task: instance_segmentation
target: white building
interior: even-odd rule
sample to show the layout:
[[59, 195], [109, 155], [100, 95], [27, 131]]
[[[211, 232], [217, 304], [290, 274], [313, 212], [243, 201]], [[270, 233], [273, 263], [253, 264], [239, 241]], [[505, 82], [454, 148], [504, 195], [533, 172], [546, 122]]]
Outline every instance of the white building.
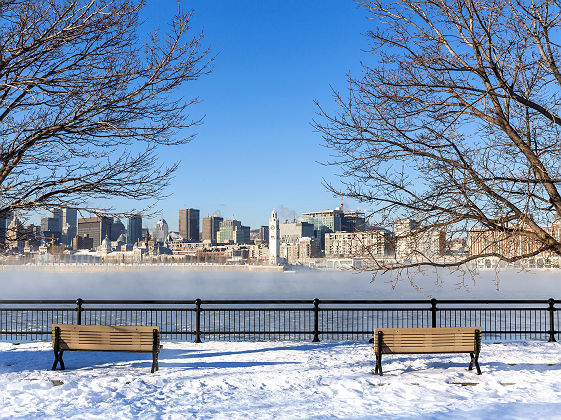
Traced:
[[280, 253], [286, 262], [290, 264], [306, 263], [311, 259], [321, 257], [320, 241], [314, 238], [306, 237], [300, 237], [295, 242], [287, 243], [280, 242]]
[[167, 223], [163, 218], [156, 223], [156, 226], [154, 232], [154, 238], [153, 238], [155, 242], [163, 243], [166, 241], [168, 234], [168, 225]]
[[444, 254], [446, 246], [445, 233], [441, 231], [433, 230], [429, 230], [423, 231], [419, 223], [413, 219], [403, 219], [395, 221], [396, 259], [414, 259], [433, 258]]
[[325, 234], [325, 254], [326, 258], [335, 258], [339, 257], [352, 258], [364, 257], [369, 258], [384, 258], [392, 251], [391, 240], [391, 233], [384, 229], [377, 229], [367, 232], [337, 232]]
[[276, 211], [274, 208], [269, 222], [269, 263], [272, 265], [278, 265], [279, 261], [280, 241], [279, 222]]

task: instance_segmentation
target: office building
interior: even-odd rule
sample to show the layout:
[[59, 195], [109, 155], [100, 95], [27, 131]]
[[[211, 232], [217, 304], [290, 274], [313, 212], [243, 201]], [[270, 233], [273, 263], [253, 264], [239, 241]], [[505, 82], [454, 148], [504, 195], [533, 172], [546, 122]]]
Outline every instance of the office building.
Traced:
[[68, 225], [75, 228], [77, 227], [77, 209], [69, 208], [66, 207], [62, 209], [62, 225]]
[[423, 230], [419, 223], [413, 219], [408, 218], [395, 221], [395, 235], [394, 239], [395, 245], [395, 256], [399, 259], [418, 259], [431, 258], [445, 254], [446, 241], [445, 233], [437, 230]]
[[6, 238], [7, 224], [7, 219], [2, 217], [0, 217], [0, 247], [4, 245], [5, 245]]
[[280, 243], [296, 243], [300, 238], [307, 237], [314, 238], [314, 227], [311, 223], [303, 222], [297, 222], [295, 221], [290, 223], [287, 222], [280, 224], [279, 228], [280, 236]]
[[268, 246], [269, 236], [269, 227], [267, 226], [262, 226], [259, 228], [258, 239], [259, 243], [261, 243], [263, 245]]
[[56, 219], [56, 225], [52, 231], [54, 232], [58, 232], [62, 233], [63, 229], [63, 210], [60, 208], [51, 208], [50, 211], [50, 217], [54, 219]]
[[[508, 226], [512, 229], [508, 231], [499, 231], [477, 228], [470, 229], [468, 240], [468, 248], [470, 255], [475, 256], [483, 254], [495, 254], [504, 256], [510, 258], [520, 255], [537, 253], [544, 244], [522, 233], [527, 229], [523, 223], [512, 223]], [[540, 226], [542, 230], [551, 236], [557, 241], [561, 241], [561, 223], [558, 219], [553, 222], [551, 226]], [[553, 250], [548, 250], [536, 255], [545, 256], [554, 254]]]
[[325, 257], [330, 258], [344, 257], [347, 258], [384, 258], [391, 255], [393, 252], [391, 237], [391, 232], [385, 229], [378, 229], [367, 232], [339, 232], [327, 233], [325, 236]]
[[92, 249], [94, 248], [93, 243], [93, 239], [88, 236], [89, 235], [86, 235], [82, 236], [75, 236], [73, 239], [72, 244], [72, 248], [73, 250]]
[[295, 264], [308, 262], [307, 260], [321, 257], [321, 251], [319, 242], [317, 239], [309, 237], [302, 237], [291, 243], [280, 243], [280, 254], [288, 264]]
[[113, 219], [108, 217], [98, 217], [84, 218], [79, 218], [78, 223], [77, 236], [83, 236], [88, 235], [93, 241], [93, 248], [97, 248], [105, 237], [110, 238], [111, 236], [111, 228]]
[[353, 211], [344, 212], [341, 222], [341, 230], [344, 232], [359, 232], [366, 231], [368, 227], [366, 220], [365, 214], [363, 212]]
[[126, 234], [126, 229], [123, 223], [118, 219], [114, 219], [111, 228], [111, 236], [109, 239], [112, 241], [117, 241], [120, 236], [124, 234]]
[[156, 224], [154, 232], [154, 236], [153, 238], [154, 242], [162, 243], [166, 242], [168, 234], [169, 231], [167, 222], [163, 219], [160, 219]]
[[214, 216], [211, 216], [203, 218], [202, 223], [202, 234], [201, 241], [209, 241], [213, 243], [217, 243], [217, 234], [220, 229], [220, 224], [223, 220], [223, 217]]
[[139, 214], [134, 216], [131, 216], [128, 220], [127, 239], [128, 244], [134, 244], [142, 238], [142, 218]]
[[239, 225], [241, 226], [235, 226], [233, 230], [232, 241], [233, 239], [234, 244], [249, 244], [251, 243], [250, 238], [250, 227], [248, 226], [243, 226]]
[[66, 208], [62, 208], [62, 234], [63, 242], [68, 245], [72, 245], [73, 238], [77, 235], [77, 209], [75, 209], [64, 207]]
[[191, 242], [199, 242], [199, 232], [200, 226], [199, 222], [200, 218], [200, 211], [197, 209], [188, 208], [190, 209], [183, 209], [179, 210], [179, 233], [186, 241]]
[[8, 226], [6, 234], [6, 243], [7, 247], [20, 251], [24, 249], [25, 236], [25, 232], [23, 226], [16, 216], [14, 217]]
[[59, 230], [61, 219], [60, 219], [53, 217], [45, 217], [41, 218], [41, 231], [42, 233], [47, 232], [55, 232], [61, 234], [63, 230]]
[[234, 229], [239, 226], [241, 226], [241, 222], [237, 220], [225, 220], [220, 222], [220, 226], [219, 231], [217, 234], [217, 242], [223, 244], [234, 243]]
[[334, 210], [327, 210], [316, 212], [303, 213], [302, 217], [304, 221], [313, 225], [314, 227], [314, 237], [320, 241], [321, 249], [325, 250], [325, 233], [338, 232], [342, 230], [342, 224], [344, 213], [343, 211], [336, 209]]

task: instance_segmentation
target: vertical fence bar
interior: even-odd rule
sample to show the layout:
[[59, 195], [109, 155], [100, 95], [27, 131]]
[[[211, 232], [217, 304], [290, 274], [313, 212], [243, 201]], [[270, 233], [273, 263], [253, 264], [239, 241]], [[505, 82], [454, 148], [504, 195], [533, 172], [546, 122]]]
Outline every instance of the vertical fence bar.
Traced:
[[313, 300], [314, 310], [313, 308], [314, 314], [314, 325], [313, 338], [312, 342], [319, 342], [319, 300], [320, 299], [316, 298]]
[[83, 299], [79, 298], [76, 301], [76, 307], [75, 311], [77, 312], [77, 325], [81, 325], [82, 323], [82, 311], [83, 311], [82, 307], [83, 303]]
[[554, 313], [556, 309], [554, 307], [555, 301], [552, 297], [548, 300], [549, 306], [548, 310], [549, 312], [549, 322], [549, 342], [556, 342], [555, 335]]
[[201, 311], [201, 299], [197, 298], [195, 302], [196, 324], [195, 337], [194, 343], [200, 343], [202, 342], [200, 337], [201, 333], [200, 323]]
[[437, 300], [434, 298], [432, 298], [430, 302], [431, 302], [432, 323], [432, 328], [436, 328], [437, 323], [436, 320], [437, 319], [436, 315], [437, 311]]

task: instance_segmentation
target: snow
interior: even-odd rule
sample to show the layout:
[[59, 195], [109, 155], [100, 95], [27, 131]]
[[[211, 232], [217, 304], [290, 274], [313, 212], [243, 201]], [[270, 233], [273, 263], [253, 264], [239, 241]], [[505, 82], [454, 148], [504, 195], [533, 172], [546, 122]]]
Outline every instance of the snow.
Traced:
[[69, 352], [64, 355], [67, 371], [50, 371], [53, 355], [50, 343], [0, 344], [0, 418], [160, 418], [164, 419], [201, 418], [243, 419], [248, 418], [372, 418], [484, 418], [519, 419], [536, 417], [561, 418], [561, 344], [541, 342], [483, 343], [480, 361], [483, 374], [479, 376], [467, 370], [469, 355], [407, 355], [385, 356], [383, 360], [384, 376], [373, 376], [374, 358], [368, 343], [330, 342], [315, 343], [299, 342], [245, 342], [165, 343], [160, 358], [160, 371], [150, 375], [151, 354], [87, 352]]

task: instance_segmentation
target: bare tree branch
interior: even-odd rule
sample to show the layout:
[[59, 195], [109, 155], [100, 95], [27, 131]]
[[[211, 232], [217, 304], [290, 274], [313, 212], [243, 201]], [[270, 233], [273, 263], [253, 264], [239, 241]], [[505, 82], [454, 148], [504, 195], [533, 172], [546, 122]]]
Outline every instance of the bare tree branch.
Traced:
[[[364, 63], [361, 78], [350, 77], [346, 95], [334, 92], [337, 112], [329, 112], [319, 106], [319, 118], [313, 123], [335, 155], [330, 164], [340, 169], [340, 185], [327, 184], [332, 192], [369, 204], [385, 224], [392, 225], [396, 219], [410, 217], [422, 221], [422, 228], [411, 235], [418, 235], [424, 232], [446, 232], [449, 238], [472, 236], [473, 240], [482, 232], [496, 232], [487, 238], [489, 249], [472, 249], [469, 255], [453, 259], [427, 255], [420, 250], [411, 250], [420, 258], [398, 263], [371, 261], [368, 269], [376, 271], [395, 270], [401, 272], [420, 267], [460, 267], [477, 258], [494, 257], [505, 262], [514, 262], [545, 253], [561, 256], [561, 231], [546, 225], [561, 217], [560, 172], [561, 145], [559, 141], [561, 77], [557, 39], [561, 25], [561, 4], [557, 1], [538, 2], [519, 0], [494, 1], [490, 0], [371, 0], [360, 2], [375, 27], [366, 34], [372, 43], [369, 58], [372, 64]], [[524, 242], [525, 248], [510, 245]]]
[[195, 97], [185, 97], [177, 90], [211, 71], [212, 58], [202, 45], [202, 34], [189, 35], [192, 12], [179, 11], [165, 31], [157, 31], [143, 39], [140, 16], [145, 5], [143, 1], [115, 0], [61, 0], [39, 1], [23, 0], [1, 3], [0, 11], [0, 214], [16, 213], [23, 215], [31, 211], [62, 205], [93, 211], [91, 200], [98, 198], [124, 197], [135, 200], [155, 200], [162, 198], [177, 164], [163, 164], [157, 161], [160, 146], [175, 146], [187, 143], [193, 138], [188, 130], [201, 121], [189, 118], [188, 109], [199, 100]]

